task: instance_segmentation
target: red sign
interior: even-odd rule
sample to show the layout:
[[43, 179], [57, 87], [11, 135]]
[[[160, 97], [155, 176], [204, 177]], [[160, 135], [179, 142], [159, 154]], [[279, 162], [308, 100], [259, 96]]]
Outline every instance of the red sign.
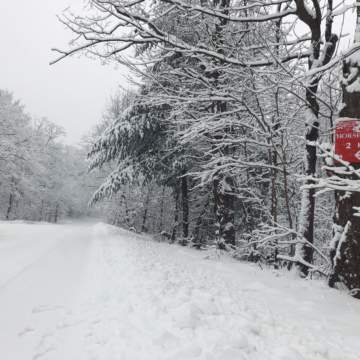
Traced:
[[335, 154], [339, 156], [341, 159], [350, 163], [360, 163], [360, 120], [351, 118], [339, 118], [336, 123], [335, 140]]

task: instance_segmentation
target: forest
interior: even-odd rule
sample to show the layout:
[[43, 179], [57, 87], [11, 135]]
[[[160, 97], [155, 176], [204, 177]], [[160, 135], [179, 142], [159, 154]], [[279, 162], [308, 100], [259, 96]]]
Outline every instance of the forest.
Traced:
[[63, 130], [46, 119], [32, 119], [8, 91], [0, 91], [0, 214], [2, 219], [58, 222], [61, 218], [99, 217], [114, 225], [139, 233], [149, 233], [159, 240], [201, 249], [214, 248], [230, 253], [234, 258], [271, 267], [296, 270], [300, 277], [325, 279], [331, 287], [346, 287], [354, 297], [360, 298], [360, 172], [357, 160], [349, 161], [335, 150], [335, 133], [340, 119], [360, 119], [360, 27], [360, 10], [355, 3], [329, 0], [264, 0], [258, 1], [234, 0], [88, 0], [81, 13], [67, 10], [58, 19], [74, 36], [67, 49], [54, 48], [52, 66], [78, 55], [87, 56], [104, 65], [122, 64], [128, 68], [128, 83], [110, 99], [96, 129], [91, 129], [79, 147], [65, 145], [61, 140]]
[[35, 119], [28, 115], [23, 105], [8, 91], [0, 90], [0, 160], [1, 164], [0, 171], [0, 208], [1, 218], [8, 220], [22, 219], [32, 221], [41, 221], [56, 222], [64, 216], [77, 217], [82, 215], [87, 201], [87, 194], [81, 191], [82, 182], [86, 181], [87, 168], [84, 159], [87, 153], [82, 149], [64, 145], [60, 140], [64, 133], [62, 128], [44, 118], [40, 119]]

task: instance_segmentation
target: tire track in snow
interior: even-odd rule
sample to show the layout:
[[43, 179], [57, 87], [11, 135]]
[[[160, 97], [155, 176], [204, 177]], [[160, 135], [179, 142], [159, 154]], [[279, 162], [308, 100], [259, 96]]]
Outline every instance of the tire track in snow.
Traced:
[[39, 263], [43, 259], [50, 255], [52, 253], [56, 252], [57, 249], [59, 245], [58, 240], [52, 247], [45, 252], [43, 253], [30, 263], [26, 265], [18, 272], [7, 280], [6, 279], [6, 283], [0, 284], [0, 291], [1, 291], [7, 288], [11, 283], [15, 281], [24, 274]]

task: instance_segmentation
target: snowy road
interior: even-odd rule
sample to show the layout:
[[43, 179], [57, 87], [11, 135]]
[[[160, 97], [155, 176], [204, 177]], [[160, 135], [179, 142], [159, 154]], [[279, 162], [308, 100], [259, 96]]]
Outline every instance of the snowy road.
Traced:
[[278, 276], [250, 265], [234, 262], [229, 259], [205, 259], [205, 253], [170, 245], [157, 243], [103, 224], [54, 225], [8, 224], [0, 222], [0, 360], [202, 360], [358, 360], [360, 356], [360, 302], [317, 282], [299, 280], [289, 275]]

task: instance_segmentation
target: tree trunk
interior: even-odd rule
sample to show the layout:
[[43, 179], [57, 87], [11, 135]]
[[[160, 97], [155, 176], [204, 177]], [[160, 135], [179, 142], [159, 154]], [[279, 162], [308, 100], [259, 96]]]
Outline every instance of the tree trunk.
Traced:
[[273, 219], [274, 222], [277, 223], [277, 210], [278, 212], [277, 205], [277, 191], [276, 187], [277, 177], [277, 168], [276, 170], [277, 164], [277, 154], [275, 150], [270, 150], [270, 160], [274, 168], [272, 168], [270, 172], [271, 180], [271, 215]]
[[147, 217], [148, 213], [149, 204], [150, 200], [150, 195], [151, 191], [150, 187], [149, 187], [146, 198], [144, 206], [144, 210], [142, 219], [142, 223], [141, 232], [147, 232], [148, 230], [146, 226]]
[[182, 218], [183, 234], [183, 238], [188, 238], [189, 234], [189, 207], [188, 186], [188, 181], [184, 171], [181, 179], [181, 183], [182, 203], [182, 213], [183, 217]]
[[213, 189], [215, 212], [217, 221], [216, 226], [216, 233], [218, 240], [218, 244], [220, 248], [224, 249], [226, 248], [225, 244], [235, 245], [234, 206], [234, 197], [233, 193], [234, 189], [234, 184], [233, 179], [229, 176], [224, 176], [216, 175], [213, 180]]
[[11, 192], [9, 196], [8, 208], [7, 209], [6, 216], [6, 220], [10, 220], [10, 214], [11, 214], [14, 202], [14, 196], [12, 192]]
[[44, 204], [44, 200], [41, 200], [41, 204], [39, 217], [39, 221], [42, 221], [43, 220]]
[[[360, 299], [360, 217], [356, 215], [356, 208], [360, 208], [360, 192], [351, 192], [337, 191], [335, 195], [336, 202], [335, 221], [334, 228], [335, 232], [330, 255], [333, 267], [332, 272], [329, 278], [329, 286], [333, 287], [338, 282], [342, 282], [351, 292], [353, 296]], [[340, 117], [347, 117], [360, 119], [360, 91], [348, 91], [347, 87], [355, 82], [359, 80], [360, 68], [360, 64], [355, 64], [347, 60], [343, 65], [343, 102], [345, 105], [340, 112]], [[358, 178], [352, 177], [351, 179], [360, 182]], [[353, 165], [354, 168], [360, 168], [360, 165]], [[353, 77], [354, 73], [358, 75]]]
[[[338, 38], [332, 31], [333, 18], [332, 9], [333, 7], [332, 0], [328, 0], [327, 5], [327, 12], [325, 28], [325, 35], [326, 47], [323, 48], [324, 54], [321, 53], [321, 35], [322, 15], [319, 3], [314, 3], [314, 15], [310, 16], [306, 5], [303, 0], [295, 0], [297, 7], [297, 14], [300, 20], [304, 22], [309, 28], [311, 35], [311, 49], [312, 55], [309, 59], [308, 66], [309, 70], [328, 64], [332, 57], [335, 51]], [[306, 142], [305, 154], [305, 173], [310, 178], [316, 176], [316, 162], [317, 158], [316, 149], [316, 145], [319, 135], [319, 124], [318, 120], [319, 110], [319, 104], [317, 98], [318, 89], [321, 78], [321, 73], [311, 76], [310, 83], [306, 89], [306, 98], [308, 109], [308, 115], [305, 122], [306, 132], [305, 138]], [[305, 188], [302, 193], [299, 232], [306, 242], [298, 243], [296, 247], [296, 257], [306, 261], [311, 264], [313, 260], [314, 226], [315, 210], [315, 190], [312, 188]], [[303, 277], [307, 276], [309, 271], [307, 266], [299, 262], [298, 267]], [[314, 182], [309, 178], [305, 183], [306, 186], [311, 186]]]
[[163, 230], [164, 212], [164, 204], [165, 190], [165, 186], [163, 186], [162, 191], [161, 199], [160, 204], [160, 215], [159, 224], [159, 228], [158, 230], [160, 234]]
[[175, 242], [177, 234], [177, 230], [179, 222], [179, 199], [180, 195], [179, 186], [178, 184], [175, 185], [174, 194], [174, 200], [175, 204], [174, 215], [174, 222], [172, 231], [171, 236], [171, 242]]
[[[235, 192], [234, 181], [231, 176], [223, 173], [217, 173], [212, 180], [213, 184], [214, 206], [216, 221], [216, 236], [219, 248], [225, 249], [226, 248], [225, 244], [235, 245], [234, 208], [235, 203], [234, 192]], [[224, 31], [228, 23], [229, 8], [230, 2], [229, 0], [214, 0], [214, 7], [218, 8], [224, 16], [216, 23], [214, 32], [212, 36], [213, 43], [218, 53], [225, 54], [224, 43]], [[227, 109], [227, 103], [223, 101], [215, 101], [213, 104], [213, 113], [224, 113]], [[219, 85], [219, 70], [214, 70], [211, 75], [214, 80], [214, 86], [216, 89]], [[231, 132], [230, 126], [225, 126], [224, 131], [219, 137], [215, 135], [215, 139], [220, 140], [225, 136]], [[229, 155], [229, 150], [228, 146], [223, 146], [219, 151], [220, 156]], [[213, 65], [216, 66], [221, 66], [223, 62], [219, 61]]]
[[[122, 193], [120, 203], [118, 207], [119, 207], [120, 210], [122, 206], [122, 202], [123, 202], [125, 211], [125, 222], [127, 226], [129, 229], [133, 229], [135, 227], [134, 224], [134, 215], [133, 217], [128, 206], [127, 198], [126, 197], [124, 193]], [[119, 211], [119, 215], [116, 216], [116, 221], [118, 225], [119, 226], [122, 222], [123, 219], [120, 218], [120, 213]]]
[[203, 221], [203, 218], [205, 215], [210, 202], [210, 197], [208, 197], [201, 211], [196, 220], [192, 235], [194, 243], [198, 245], [199, 248], [201, 244], [200, 233], [200, 228]]
[[54, 223], [57, 223], [58, 222], [59, 210], [59, 204], [57, 203], [56, 205], [54, 219]]
[[[316, 143], [319, 137], [319, 121], [318, 123], [319, 105], [317, 99], [317, 92], [320, 79], [319, 77], [315, 77], [307, 88], [306, 91], [306, 98], [308, 105], [308, 117], [306, 120], [306, 133], [305, 138], [306, 142], [305, 149], [305, 174], [309, 177], [316, 177], [316, 168], [317, 158]], [[299, 228], [299, 232], [306, 241], [306, 242], [297, 243], [296, 250], [297, 257], [312, 265], [313, 259], [313, 247], [311, 246], [314, 242], [314, 230], [315, 208], [315, 188], [306, 188], [302, 191], [300, 219]], [[309, 270], [307, 266], [299, 262], [298, 267], [302, 276], [307, 276]], [[316, 50], [317, 60], [319, 56], [320, 46], [317, 44], [312, 46]], [[310, 179], [305, 181], [305, 186], [311, 186], [314, 182]], [[313, 67], [309, 62], [309, 70]]]

